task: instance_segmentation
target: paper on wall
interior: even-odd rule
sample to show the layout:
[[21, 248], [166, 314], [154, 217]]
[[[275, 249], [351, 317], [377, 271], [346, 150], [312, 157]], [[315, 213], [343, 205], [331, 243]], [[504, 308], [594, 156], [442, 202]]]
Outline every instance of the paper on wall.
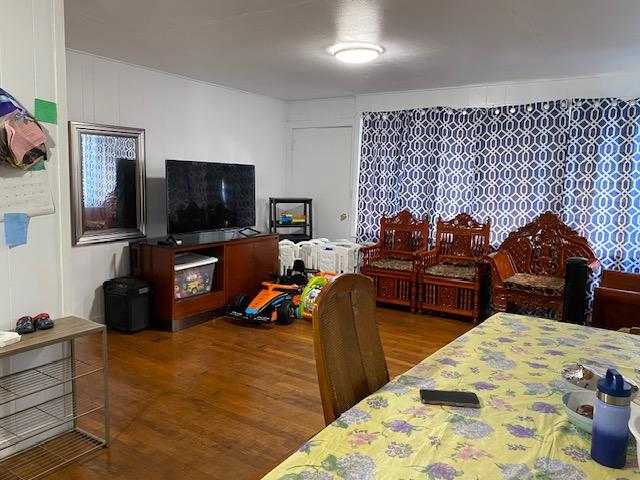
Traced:
[[22, 212], [27, 213], [30, 217], [51, 214], [55, 212], [49, 179], [49, 175], [48, 170], [23, 172], [17, 171], [7, 168], [0, 168], [0, 221], [3, 220], [4, 213], [11, 213]]
[[4, 213], [4, 220], [5, 244], [9, 247], [14, 247], [26, 244], [28, 239], [28, 232], [29, 216], [25, 213]]
[[35, 119], [39, 121], [53, 124], [57, 124], [57, 104], [54, 102], [43, 100], [44, 99], [35, 98], [34, 105], [34, 115]]

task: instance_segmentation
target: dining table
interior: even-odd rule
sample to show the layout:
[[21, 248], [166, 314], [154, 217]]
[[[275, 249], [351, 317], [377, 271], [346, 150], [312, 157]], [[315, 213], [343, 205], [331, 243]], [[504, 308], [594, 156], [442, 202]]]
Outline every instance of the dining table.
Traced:
[[[601, 465], [590, 458], [591, 435], [573, 425], [564, 409], [562, 395], [573, 387], [564, 380], [561, 373], [565, 366], [578, 363], [602, 370], [615, 366], [627, 379], [640, 383], [640, 336], [524, 315], [497, 313], [445, 346], [358, 403], [302, 445], [287, 459], [264, 477], [270, 480], [312, 480], [427, 479], [431, 480], [482, 479], [525, 480], [640, 479], [635, 441], [631, 435], [624, 469], [613, 469]], [[419, 389], [431, 389], [475, 392], [480, 400], [480, 409], [421, 404]]]

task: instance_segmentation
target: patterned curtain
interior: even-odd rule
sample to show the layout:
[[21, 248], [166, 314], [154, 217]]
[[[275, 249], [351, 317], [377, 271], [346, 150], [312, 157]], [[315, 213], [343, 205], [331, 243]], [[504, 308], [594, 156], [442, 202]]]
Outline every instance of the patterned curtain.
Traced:
[[[427, 109], [366, 115], [362, 131], [360, 167], [359, 171], [358, 236], [359, 241], [375, 241], [379, 232], [379, 219], [383, 213], [393, 213], [406, 208], [419, 217], [436, 212], [450, 217], [459, 211], [472, 209], [474, 188], [474, 151], [473, 131], [476, 115], [468, 115], [464, 112], [441, 109]], [[453, 183], [457, 188], [450, 188]]]
[[135, 138], [101, 135], [83, 134], [81, 140], [82, 157], [84, 160], [82, 165], [83, 175], [83, 197], [85, 207], [93, 208], [102, 207], [107, 197], [113, 193], [116, 186], [117, 174], [117, 160], [121, 158], [135, 161], [137, 153]]
[[566, 102], [557, 101], [524, 106], [501, 107], [483, 111], [475, 130], [474, 140], [476, 145], [474, 184], [474, 200], [472, 212], [479, 219], [491, 218], [492, 244], [499, 245], [511, 231], [527, 223], [545, 210], [559, 211], [562, 204], [563, 167], [565, 156], [567, 121], [567, 111]]
[[490, 218], [492, 223], [492, 245], [497, 246], [512, 231], [530, 221], [543, 211], [550, 210], [560, 213], [567, 224], [586, 236], [605, 267], [640, 272], [640, 131], [640, 109], [634, 101], [576, 99], [494, 108], [436, 108], [365, 114], [363, 121], [359, 181], [358, 221], [357, 236], [359, 241], [377, 241], [380, 215], [408, 208], [414, 215], [449, 218], [463, 210], [480, 219]]
[[597, 256], [606, 268], [640, 273], [640, 108], [633, 102], [624, 102], [611, 99], [589, 102], [575, 102], [572, 111], [564, 181], [563, 214], [568, 224], [579, 227], [587, 236]]
[[405, 126], [404, 112], [393, 112], [388, 114], [372, 115], [366, 116], [369, 127], [362, 130], [361, 153], [359, 173], [358, 237], [372, 238], [380, 233], [372, 231], [377, 221], [384, 212], [393, 212], [398, 211], [398, 201], [397, 188], [401, 159], [401, 147], [404, 143], [402, 137]]

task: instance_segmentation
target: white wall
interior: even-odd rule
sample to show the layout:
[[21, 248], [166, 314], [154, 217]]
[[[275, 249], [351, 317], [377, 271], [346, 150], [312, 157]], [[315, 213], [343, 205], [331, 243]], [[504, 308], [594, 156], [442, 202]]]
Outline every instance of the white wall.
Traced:
[[640, 96], [640, 73], [617, 73], [606, 75], [557, 79], [548, 79], [448, 88], [364, 95], [356, 97], [355, 112], [376, 111], [386, 111], [424, 107], [447, 106], [459, 108], [517, 104], [523, 104], [531, 102], [569, 98], [598, 98], [605, 97], [634, 98]]
[[[179, 159], [256, 164], [257, 228], [267, 230], [268, 197], [284, 194], [285, 131], [285, 107], [282, 101], [247, 93], [75, 51], [67, 51], [69, 120], [142, 128], [146, 129], [147, 233], [151, 236], [166, 235], [164, 183], [164, 159]], [[128, 257], [125, 251], [126, 242], [75, 247], [71, 249], [72, 277], [72, 298], [69, 310], [77, 315], [101, 320], [103, 312], [101, 284], [107, 279], [128, 273]]]
[[[70, 225], [69, 220], [66, 116], [66, 87], [63, 0], [3, 0], [0, 4], [2, 23], [0, 30], [0, 86], [15, 96], [27, 108], [32, 110], [36, 97], [58, 103], [58, 125], [42, 124], [51, 138], [47, 143], [49, 158], [46, 167], [52, 189], [55, 214], [30, 218], [27, 244], [9, 249], [4, 244], [4, 223], [0, 223], [0, 330], [14, 329], [17, 318], [45, 311], [54, 318], [64, 314], [63, 306], [69, 292], [64, 287], [69, 281], [68, 257], [63, 247], [70, 239]], [[0, 363], [0, 375], [6, 375], [49, 362], [63, 355], [65, 345], [59, 344], [3, 359]], [[0, 410], [0, 414], [5, 415], [60, 394], [56, 389], [44, 391], [20, 401], [5, 403]], [[58, 433], [62, 429], [55, 429], [0, 452], [3, 457]], [[5, 167], [0, 167], [1, 176]]]
[[[608, 97], [631, 98], [640, 97], [640, 73], [614, 73], [616, 74], [561, 79], [539, 80], [411, 91], [361, 95], [350, 97], [291, 102], [287, 103], [288, 175], [291, 175], [291, 142], [293, 129], [312, 127], [319, 128], [351, 125], [355, 134], [352, 148], [353, 162], [334, 174], [338, 176], [352, 176], [354, 197], [351, 214], [352, 219], [356, 214], [357, 168], [359, 156], [360, 120], [362, 112], [386, 111], [439, 106], [448, 106], [456, 108], [519, 104], [539, 101], [581, 97], [586, 98]], [[315, 200], [318, 202], [331, 201], [331, 198]], [[314, 172], [307, 172], [310, 178], [314, 177]], [[351, 235], [355, 236], [355, 221]]]
[[[4, 0], [1, 5], [3, 22], [0, 31], [0, 86], [15, 96], [25, 107], [33, 109], [35, 97], [56, 102], [58, 106], [58, 125], [43, 124], [52, 140], [48, 145], [49, 159], [46, 166], [52, 189], [55, 208], [55, 214], [34, 217], [29, 221], [28, 244], [8, 249], [4, 242], [4, 223], [0, 222], [0, 330], [13, 328], [18, 317], [46, 311], [57, 318], [62, 312], [66, 258], [62, 248], [68, 225], [68, 191], [65, 67], [63, 0]], [[5, 167], [0, 167], [1, 176]]]
[[[306, 172], [306, 178], [313, 179], [314, 185], [313, 191], [333, 192], [333, 180], [325, 175], [327, 168], [331, 168], [331, 175], [338, 180], [347, 179], [355, 187], [357, 180], [357, 171], [360, 128], [359, 117], [356, 113], [356, 97], [344, 97], [306, 101], [288, 102], [286, 106], [287, 124], [287, 158], [285, 178], [289, 179], [285, 188], [286, 196], [298, 196], [300, 185], [293, 182], [300, 167], [294, 158], [294, 139], [296, 131], [308, 131], [307, 142], [319, 146], [313, 157], [329, 159], [325, 162], [317, 162], [314, 168]], [[316, 237], [325, 236], [322, 232], [343, 231], [343, 222], [335, 213], [344, 211], [344, 203], [341, 197], [330, 194], [320, 196], [308, 193], [314, 200], [314, 211], [322, 210], [334, 213], [331, 225], [321, 225], [317, 215], [314, 222], [314, 233]], [[325, 142], [324, 137], [331, 133], [322, 130], [347, 127], [351, 130], [352, 144], [348, 146], [332, 144], [322, 148]], [[350, 233], [345, 236], [355, 240], [355, 221], [356, 201], [355, 188], [352, 188], [350, 206], [347, 212]], [[336, 163], [336, 158], [350, 158], [340, 165]], [[317, 135], [315, 141], [311, 136], [315, 131]], [[336, 151], [337, 147], [345, 151]]]

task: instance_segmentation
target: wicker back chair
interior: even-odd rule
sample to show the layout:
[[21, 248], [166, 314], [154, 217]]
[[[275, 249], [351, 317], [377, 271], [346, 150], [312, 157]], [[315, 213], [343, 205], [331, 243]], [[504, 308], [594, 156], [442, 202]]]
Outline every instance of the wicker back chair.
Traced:
[[488, 294], [481, 295], [482, 287], [487, 285], [484, 265], [479, 262], [489, 251], [490, 222], [488, 218], [486, 223], [480, 223], [466, 213], [460, 213], [451, 220], [445, 221], [439, 218], [436, 225], [436, 247], [419, 255], [419, 267], [416, 302], [418, 311], [429, 310], [455, 314], [470, 317], [477, 323], [481, 306], [481, 300], [486, 300]]
[[405, 306], [415, 309], [415, 284], [417, 272], [416, 255], [426, 250], [428, 243], [429, 222], [427, 218], [423, 219], [416, 218], [406, 209], [393, 216], [382, 215], [380, 222], [380, 241], [375, 245], [361, 249], [363, 261], [360, 271], [373, 279], [376, 293], [376, 301]]
[[389, 381], [387, 366], [375, 318], [375, 296], [372, 280], [360, 274], [342, 274], [322, 290], [317, 300], [313, 315], [314, 346], [319, 384], [325, 421], [328, 424], [365, 397], [379, 389]]

